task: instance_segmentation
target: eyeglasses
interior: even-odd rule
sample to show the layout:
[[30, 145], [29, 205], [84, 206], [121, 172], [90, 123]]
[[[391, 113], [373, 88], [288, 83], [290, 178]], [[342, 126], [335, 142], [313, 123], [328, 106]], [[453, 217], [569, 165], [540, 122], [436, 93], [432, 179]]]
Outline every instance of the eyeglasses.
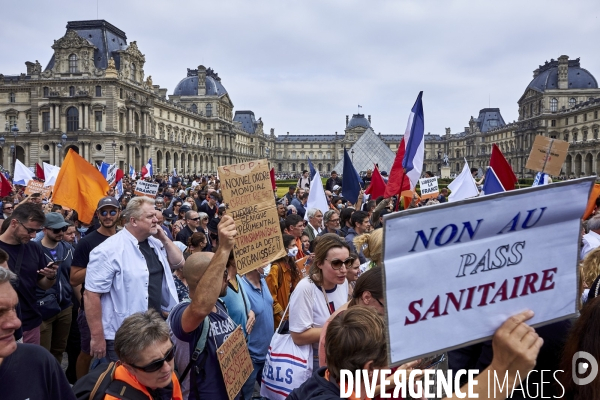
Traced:
[[207, 221], [208, 219], [209, 218], [205, 217], [201, 219], [204, 221]]
[[54, 234], [58, 234], [62, 232], [66, 232], [67, 231], [69, 226], [64, 226], [64, 227], [56, 229], [52, 229], [52, 231]]
[[331, 219], [327, 222], [331, 222], [336, 223], [340, 221], [340, 219], [338, 218], [336, 219]]
[[196, 221], [200, 221], [202, 219], [199, 217], [195, 217], [197, 218], [191, 218], [190, 220]]
[[106, 217], [109, 213], [110, 215], [111, 216], [116, 216], [118, 212], [117, 210], [113, 209], [109, 211], [108, 210], [104, 210], [100, 211], [100, 215], [103, 217]]
[[384, 304], [378, 299], [376, 297], [375, 299], [381, 306], [381, 307], [385, 308]]
[[354, 262], [356, 258], [350, 257], [343, 261], [338, 259], [335, 259], [331, 260], [325, 259], [325, 260], [329, 261], [331, 265], [334, 270], [340, 270], [344, 265], [348, 270]]
[[12, 210], [13, 209], [12, 205], [11, 207], [4, 207], [3, 210]]
[[22, 222], [17, 220], [18, 223], [21, 224], [22, 227], [25, 228], [28, 234], [37, 233], [41, 232], [44, 229], [37, 229], [26, 227]]
[[157, 360], [153, 361], [145, 366], [141, 367], [131, 364], [130, 365], [135, 368], [143, 371], [149, 373], [155, 372], [162, 368], [164, 362], [168, 362], [172, 361], [175, 355], [175, 351], [176, 347], [174, 344], [171, 349], [165, 354], [164, 358]]

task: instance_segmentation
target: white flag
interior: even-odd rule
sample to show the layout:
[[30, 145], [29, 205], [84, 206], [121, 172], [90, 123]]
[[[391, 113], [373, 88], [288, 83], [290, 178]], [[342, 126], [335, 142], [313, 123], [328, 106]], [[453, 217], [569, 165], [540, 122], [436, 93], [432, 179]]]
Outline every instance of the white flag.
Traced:
[[56, 166], [43, 162], [44, 176], [45, 178], [44, 187], [50, 186], [55, 184], [56, 179], [60, 171], [60, 167]]
[[451, 191], [449, 198], [449, 202], [456, 201], [478, 196], [479, 192], [476, 184], [471, 174], [469, 166], [465, 158], [465, 163], [462, 172], [447, 186]]
[[17, 159], [15, 165], [15, 167], [13, 179], [13, 183], [25, 186], [27, 185], [29, 181], [35, 177], [35, 175], [33, 172]]
[[[309, 195], [305, 209], [316, 208], [322, 211], [323, 214], [330, 209], [329, 208], [327, 198], [324, 191], [323, 186], [320, 175], [318, 170], [317, 170], [311, 182]], [[305, 216], [305, 219], [308, 220], [308, 212]]]

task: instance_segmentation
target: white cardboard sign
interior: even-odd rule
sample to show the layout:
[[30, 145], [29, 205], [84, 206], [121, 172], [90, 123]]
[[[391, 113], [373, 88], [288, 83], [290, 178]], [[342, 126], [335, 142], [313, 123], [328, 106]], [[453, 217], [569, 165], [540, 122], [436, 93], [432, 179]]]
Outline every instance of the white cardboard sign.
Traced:
[[423, 199], [432, 198], [436, 198], [439, 194], [439, 189], [438, 184], [437, 177], [427, 178], [419, 179], [420, 190], [421, 198]]
[[134, 191], [135, 194], [141, 196], [155, 197], [158, 191], [159, 185], [158, 183], [147, 182], [141, 179], [137, 181]]
[[581, 219], [595, 176], [553, 184], [512, 191], [386, 215], [384, 219], [384, 266], [390, 360], [395, 364], [489, 339], [507, 318], [526, 309], [532, 309], [536, 314], [528, 323], [532, 325], [540, 325], [575, 316], [577, 309], [578, 287], [578, 256]]

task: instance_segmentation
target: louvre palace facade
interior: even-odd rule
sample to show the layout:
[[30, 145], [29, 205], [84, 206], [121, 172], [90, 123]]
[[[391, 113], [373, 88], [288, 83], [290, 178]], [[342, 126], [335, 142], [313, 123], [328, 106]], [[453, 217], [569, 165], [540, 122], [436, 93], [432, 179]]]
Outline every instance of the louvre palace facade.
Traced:
[[[26, 63], [26, 72], [11, 76], [0, 74], [0, 121], [4, 118], [4, 131], [1, 139], [0, 165], [11, 171], [15, 156], [28, 167], [43, 162], [59, 165], [68, 150], [73, 149], [91, 163], [116, 162], [123, 170], [131, 163], [138, 172], [150, 157], [157, 173], [171, 172], [175, 167], [179, 173], [212, 173], [221, 165], [267, 157], [279, 174], [297, 173], [307, 168], [307, 157], [325, 176], [342, 160], [344, 148], [350, 150], [368, 130], [371, 143], [375, 137], [395, 153], [404, 132], [385, 134], [375, 133], [370, 115], [357, 114], [346, 116], [343, 131], [325, 135], [308, 133], [275, 135], [274, 129], [265, 135], [262, 120], [251, 111], [234, 110], [232, 99], [215, 70], [201, 65], [195, 68], [181, 68], [183, 78], [171, 93], [153, 82], [150, 74], [145, 72], [145, 57], [135, 41], [128, 42], [125, 32], [103, 20], [68, 22], [65, 35], [50, 44], [55, 53], [44, 68], [38, 61]], [[446, 154], [451, 173], [459, 173], [465, 157], [471, 166], [484, 167], [488, 162], [492, 144], [497, 143], [519, 176], [531, 176], [533, 172], [524, 168], [534, 137], [539, 134], [568, 141], [571, 147], [561, 175], [578, 176], [596, 174], [600, 168], [600, 143], [598, 139], [600, 100], [600, 89], [594, 76], [580, 65], [580, 60], [561, 56], [535, 68], [533, 78], [518, 101], [519, 119], [506, 124], [498, 108], [484, 108], [460, 133], [452, 133], [449, 127], [444, 133], [425, 134], [425, 169], [439, 174]]]

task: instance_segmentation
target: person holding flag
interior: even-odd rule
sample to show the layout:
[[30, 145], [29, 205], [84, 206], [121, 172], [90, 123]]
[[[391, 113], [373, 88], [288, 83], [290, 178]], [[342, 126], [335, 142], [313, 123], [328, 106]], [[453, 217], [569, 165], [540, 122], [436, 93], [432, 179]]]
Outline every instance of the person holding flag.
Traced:
[[142, 174], [141, 178], [152, 178], [152, 177], [154, 174], [153, 168], [152, 159], [150, 158], [147, 164], [143, 167], [141, 172]]

